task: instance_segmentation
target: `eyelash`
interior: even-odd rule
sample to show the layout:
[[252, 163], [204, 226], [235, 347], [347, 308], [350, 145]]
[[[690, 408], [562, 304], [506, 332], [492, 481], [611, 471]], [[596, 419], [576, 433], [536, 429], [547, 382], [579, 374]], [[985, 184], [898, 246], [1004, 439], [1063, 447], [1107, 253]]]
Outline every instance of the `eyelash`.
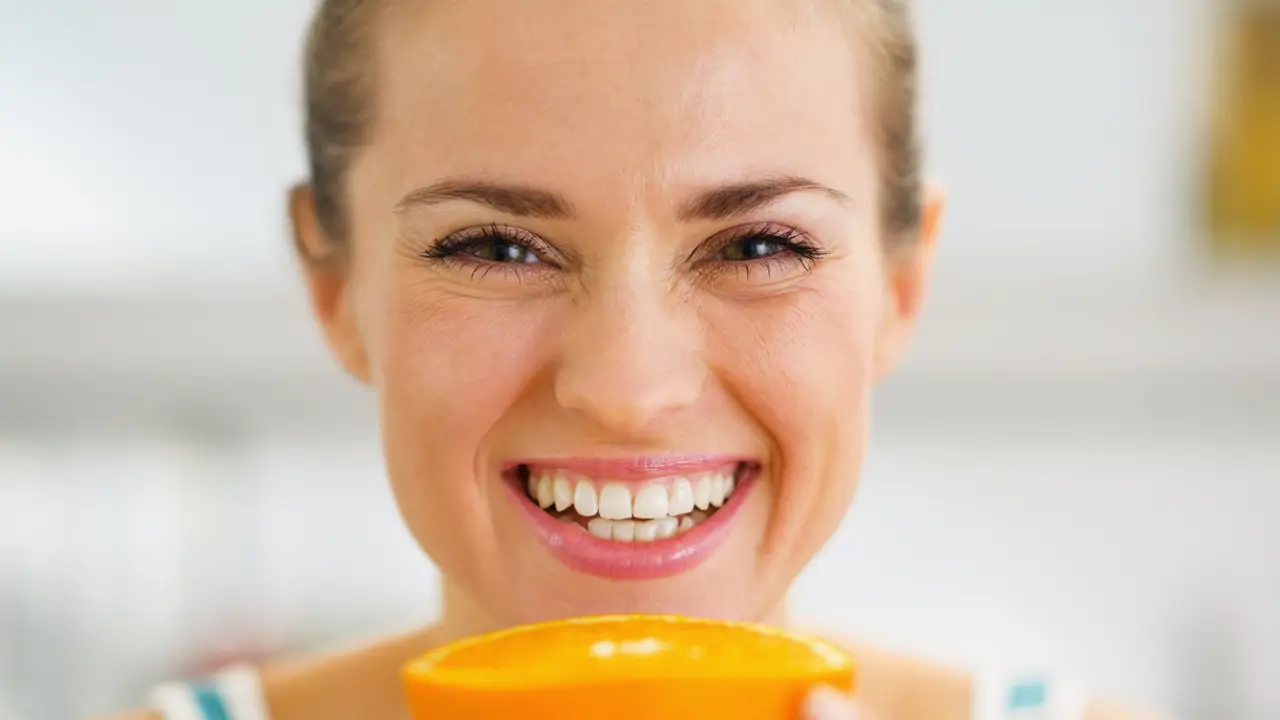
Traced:
[[[487, 225], [470, 228], [446, 236], [434, 242], [419, 254], [421, 258], [448, 266], [470, 269], [474, 279], [482, 279], [494, 271], [509, 273], [518, 280], [524, 273], [541, 271], [543, 263], [557, 267], [547, 256], [552, 254], [549, 248], [532, 233], [512, 226], [491, 223]], [[527, 263], [501, 263], [483, 259], [465, 252], [469, 248], [495, 241], [512, 245], [534, 253], [540, 262], [531, 269]]]
[[799, 264], [804, 272], [809, 272], [827, 255], [827, 251], [817, 245], [810, 236], [796, 228], [768, 223], [760, 223], [739, 228], [711, 237], [693, 256], [701, 255], [715, 261], [717, 255], [735, 244], [751, 239], [757, 239], [780, 246], [780, 251], [764, 257], [750, 260], [728, 260], [708, 263], [704, 260], [695, 262], [701, 271], [716, 275], [727, 272], [739, 273], [748, 280], [754, 270], [762, 269], [771, 277], [775, 271], [781, 272]]
[[[739, 228], [714, 236], [695, 249], [689, 258], [700, 271], [709, 273], [738, 272], [749, 278], [753, 270], [762, 268], [770, 275], [798, 262], [807, 273], [828, 254], [807, 235], [795, 228], [767, 223], [762, 223]], [[527, 273], [559, 268], [559, 263], [549, 257], [555, 252], [535, 235], [517, 227], [492, 223], [457, 232], [437, 240], [419, 254], [424, 259], [471, 270], [473, 279], [486, 277], [494, 271], [509, 273], [518, 278]], [[506, 263], [489, 260], [468, 253], [466, 249], [493, 242], [502, 242], [532, 253], [538, 258], [538, 263]], [[749, 239], [757, 239], [779, 246], [778, 252], [760, 258], [744, 260], [718, 260], [716, 256], [733, 245]]]

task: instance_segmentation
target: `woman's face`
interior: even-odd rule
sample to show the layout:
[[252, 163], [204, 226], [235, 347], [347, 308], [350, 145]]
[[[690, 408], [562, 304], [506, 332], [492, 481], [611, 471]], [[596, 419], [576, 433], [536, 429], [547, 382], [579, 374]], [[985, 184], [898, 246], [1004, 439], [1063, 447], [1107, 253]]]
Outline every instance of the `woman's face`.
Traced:
[[[880, 219], [881, 193], [866, 68], [838, 2], [768, 0], [471, 2], [402, 2], [379, 29], [376, 124], [349, 178], [351, 250], [342, 270], [312, 270], [313, 299], [337, 354], [377, 395], [389, 474], [407, 526], [457, 589], [496, 625], [571, 615], [635, 611], [759, 619], [778, 606], [789, 583], [838, 526], [856, 486], [865, 445], [870, 387], [896, 356], [922, 285], [923, 252], [886, 260]], [[314, 218], [294, 213], [305, 242], [317, 241]]]

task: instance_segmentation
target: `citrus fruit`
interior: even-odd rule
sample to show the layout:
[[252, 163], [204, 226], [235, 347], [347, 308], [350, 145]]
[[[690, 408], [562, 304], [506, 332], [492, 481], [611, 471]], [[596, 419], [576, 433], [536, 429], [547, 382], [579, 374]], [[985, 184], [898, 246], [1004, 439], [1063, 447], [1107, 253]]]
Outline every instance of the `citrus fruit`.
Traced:
[[790, 720], [796, 717], [805, 696], [814, 685], [825, 684], [852, 691], [855, 673], [850, 656], [828, 643], [753, 624], [659, 616], [632, 615], [571, 619], [525, 626], [467, 639], [435, 650], [405, 665], [402, 676], [414, 720], [442, 720], [486, 718], [557, 719], [596, 718], [651, 720], [658, 718], [731, 718], [735, 720]]

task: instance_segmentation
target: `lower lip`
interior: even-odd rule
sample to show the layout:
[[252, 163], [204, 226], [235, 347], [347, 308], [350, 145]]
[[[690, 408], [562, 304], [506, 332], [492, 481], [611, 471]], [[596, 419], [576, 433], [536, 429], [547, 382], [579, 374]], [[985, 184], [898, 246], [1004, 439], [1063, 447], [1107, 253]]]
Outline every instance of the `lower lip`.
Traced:
[[571, 526], [547, 513], [530, 501], [514, 482], [504, 482], [516, 504], [530, 520], [536, 534], [558, 559], [572, 569], [592, 575], [623, 580], [644, 580], [668, 577], [689, 571], [707, 560], [728, 536], [734, 520], [756, 483], [758, 470], [747, 470], [739, 479], [730, 502], [692, 529], [673, 538], [651, 542], [619, 542], [599, 539], [575, 525]]

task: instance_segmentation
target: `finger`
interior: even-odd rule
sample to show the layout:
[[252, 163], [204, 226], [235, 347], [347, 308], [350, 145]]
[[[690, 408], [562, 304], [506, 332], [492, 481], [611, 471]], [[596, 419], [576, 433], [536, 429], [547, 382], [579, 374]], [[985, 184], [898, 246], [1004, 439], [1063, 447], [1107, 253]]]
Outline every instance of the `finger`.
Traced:
[[813, 690], [807, 698], [803, 706], [801, 715], [804, 720], [866, 720], [865, 716], [860, 712], [852, 700], [846, 695], [828, 686], [821, 686]]

